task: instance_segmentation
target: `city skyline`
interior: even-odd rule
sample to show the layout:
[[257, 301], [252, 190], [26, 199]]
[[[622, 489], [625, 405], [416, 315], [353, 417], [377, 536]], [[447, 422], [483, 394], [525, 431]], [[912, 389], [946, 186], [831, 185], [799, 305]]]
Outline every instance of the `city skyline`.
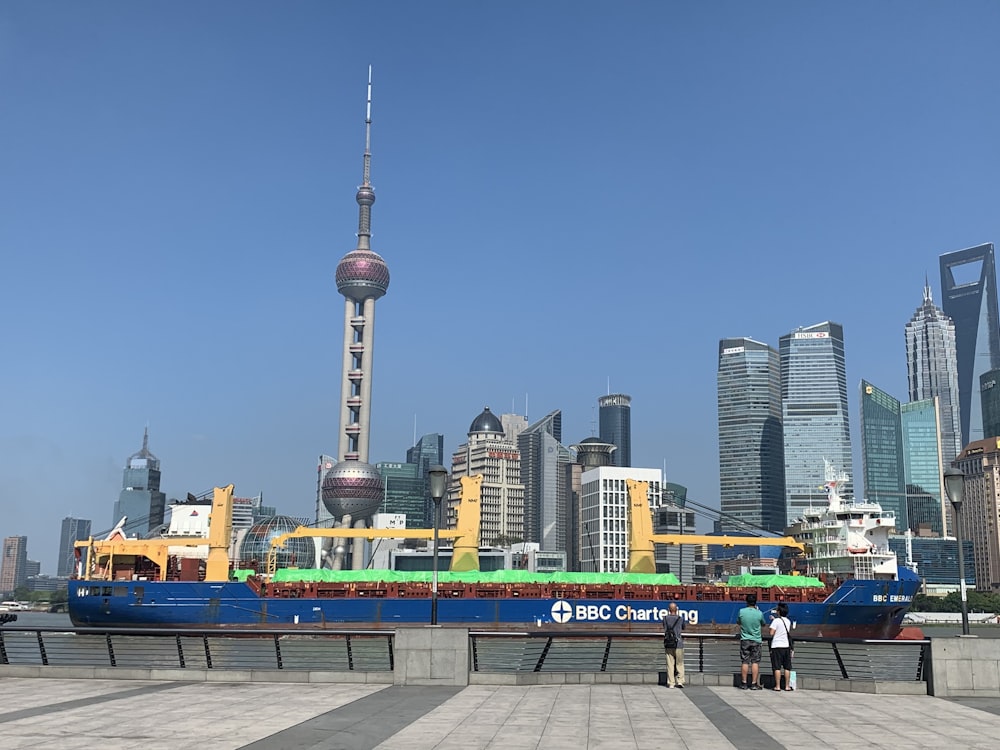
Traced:
[[[530, 400], [529, 421], [560, 408], [567, 444], [596, 434], [596, 397], [609, 390], [631, 394], [632, 465], [661, 467], [697, 501], [718, 503], [715, 373], [718, 339], [744, 335], [770, 343], [801, 322], [834, 319], [846, 327], [848, 386], [865, 378], [898, 395], [907, 392], [901, 332], [939, 255], [1000, 237], [992, 175], [1000, 165], [991, 125], [1000, 109], [989, 53], [1000, 10], [980, 2], [953, 9], [918, 3], [908, 6], [906, 35], [893, 7], [820, 9], [780, 3], [774, 11], [731, 4], [710, 8], [638, 4], [638, 15], [592, 9], [568, 15], [560, 6], [536, 8], [530, 25], [515, 8], [391, 6], [392, 12], [302, 3], [293, 13], [252, 2], [205, 7], [196, 29], [182, 9], [122, 4], [106, 17], [58, 2], [4, 6], [6, 37], [0, 92], [10, 105], [0, 134], [11, 147], [0, 190], [7, 212], [0, 239], [10, 252], [0, 304], [11, 325], [3, 354], [18, 365], [0, 376], [10, 398], [0, 438], [3, 535], [26, 534], [46, 573], [55, 569], [59, 517], [105, 518], [120, 489], [121, 463], [148, 422], [165, 469], [162, 491], [174, 498], [233, 482], [241, 495], [263, 494], [290, 516], [314, 515], [316, 456], [337, 451], [341, 306], [331, 279], [357, 223], [360, 88], [371, 63], [376, 84], [377, 243], [392, 263], [393, 290], [379, 305], [371, 459], [399, 461], [414, 431], [443, 433], [450, 456], [478, 408]], [[55, 498], [42, 478], [54, 466], [75, 480]], [[656, 280], [652, 286], [622, 285], [626, 273]]]

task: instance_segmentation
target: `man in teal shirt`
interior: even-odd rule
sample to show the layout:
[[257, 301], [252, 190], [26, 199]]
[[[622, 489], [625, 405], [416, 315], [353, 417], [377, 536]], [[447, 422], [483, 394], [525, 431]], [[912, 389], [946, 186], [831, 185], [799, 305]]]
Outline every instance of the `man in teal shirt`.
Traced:
[[[746, 599], [747, 606], [740, 610], [737, 619], [740, 629], [741, 689], [761, 690], [758, 680], [762, 646], [762, 637], [761, 633], [764, 617], [762, 613], [757, 607], [757, 594], [747, 594]], [[747, 683], [748, 670], [752, 678], [750, 685]]]

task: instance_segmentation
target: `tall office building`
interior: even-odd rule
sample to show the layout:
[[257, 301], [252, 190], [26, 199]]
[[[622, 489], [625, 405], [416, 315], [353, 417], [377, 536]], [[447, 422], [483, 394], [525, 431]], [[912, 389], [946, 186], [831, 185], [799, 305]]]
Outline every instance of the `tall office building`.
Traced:
[[661, 505], [662, 474], [660, 469], [605, 466], [582, 472], [581, 519], [582, 530], [581, 547], [581, 571], [586, 572], [626, 572], [628, 564], [629, 528], [629, 502], [626, 479], [648, 482], [648, 499], [651, 512]]
[[[431, 433], [421, 436], [411, 448], [407, 450], [406, 457], [407, 463], [416, 465], [418, 475], [424, 479], [424, 513], [421, 526], [415, 520], [406, 519], [409, 528], [431, 528], [433, 524], [433, 501], [430, 494], [430, 486], [427, 480], [429, 469], [433, 466], [444, 464], [444, 435], [437, 433]], [[444, 525], [445, 520], [442, 516], [439, 520], [440, 527]]]
[[900, 401], [863, 379], [860, 387], [861, 394], [860, 417], [864, 498], [870, 501], [879, 503], [884, 511], [895, 512], [897, 529], [904, 530], [908, 527]]
[[1000, 592], [1000, 527], [997, 522], [1000, 517], [1000, 438], [990, 438], [967, 444], [954, 463], [965, 475], [965, 495], [960, 515], [962, 538], [973, 542], [976, 590]]
[[328, 528], [332, 527], [336, 520], [333, 515], [327, 508], [323, 500], [323, 491], [324, 483], [328, 474], [333, 470], [337, 463], [336, 457], [320, 454], [317, 471], [317, 488], [316, 503], [315, 524], [317, 528]]
[[468, 433], [468, 441], [459, 447], [452, 457], [451, 483], [448, 496], [447, 523], [453, 529], [456, 523], [461, 477], [466, 476], [482, 475], [480, 506], [480, 544], [493, 546], [525, 541], [524, 510], [524, 486], [521, 481], [521, 458], [517, 446], [506, 439], [501, 421], [487, 408], [473, 420]]
[[556, 410], [520, 431], [517, 442], [521, 458], [521, 477], [524, 488], [524, 509], [525, 541], [539, 544], [540, 550], [566, 552], [568, 540], [568, 487], [565, 466], [573, 462], [573, 457], [569, 449], [561, 444], [561, 410]]
[[614, 466], [627, 467], [631, 466], [631, 397], [624, 394], [609, 394], [598, 399], [599, 409], [599, 436], [602, 441], [616, 446], [616, 450], [611, 457]]
[[406, 528], [427, 528], [425, 493], [427, 489], [427, 480], [425, 474], [420, 473], [418, 464], [408, 463], [380, 462], [375, 464], [381, 476], [384, 489], [384, 498], [378, 512], [385, 514], [404, 514]]
[[983, 438], [981, 405], [977, 392], [981, 375], [990, 370], [1000, 368], [1000, 335], [994, 252], [993, 243], [981, 245], [941, 255], [940, 262], [943, 310], [954, 322], [955, 328], [962, 446]]
[[137, 536], [142, 538], [159, 529], [164, 523], [166, 500], [166, 495], [160, 491], [161, 472], [159, 459], [150, 452], [148, 446], [148, 427], [144, 432], [142, 449], [128, 458], [123, 474], [123, 488], [115, 504], [112, 526], [116, 525], [124, 516], [127, 520], [122, 530], [126, 536]]
[[1000, 386], [1000, 370], [990, 370], [981, 375], [979, 382], [984, 438], [996, 437], [1000, 436]]
[[57, 576], [69, 576], [74, 573], [76, 561], [75, 554], [75, 542], [87, 540], [91, 534], [91, 520], [67, 517], [62, 520], [60, 537], [59, 556], [57, 564]]
[[941, 441], [944, 460], [948, 465], [962, 449], [962, 437], [955, 324], [943, 311], [934, 304], [929, 284], [925, 283], [922, 303], [904, 328], [906, 345], [909, 398], [911, 402], [937, 398], [939, 402], [941, 429]]
[[721, 339], [719, 346], [717, 381], [720, 486], [720, 500], [724, 531], [746, 533], [747, 525], [779, 532], [785, 528], [784, 446], [782, 424], [780, 355], [772, 347], [749, 338]]
[[528, 422], [527, 417], [514, 413], [506, 413], [500, 415], [500, 420], [504, 430], [505, 438], [510, 442], [516, 444], [518, 437], [522, 431], [528, 427]]
[[[909, 528], [919, 536], [943, 536], [947, 534], [946, 498], [943, 493], [943, 451], [941, 439], [942, 433], [938, 398], [933, 398], [901, 404], [900, 409], [906, 495], [907, 519]], [[897, 523], [897, 530], [904, 531]]]
[[[375, 194], [370, 181], [371, 148], [371, 68], [369, 68], [365, 125], [365, 148], [363, 158], [363, 181], [355, 197], [359, 206], [358, 241], [356, 249], [344, 256], [336, 268], [337, 290], [345, 299], [343, 323], [344, 328], [341, 381], [340, 434], [336, 464], [323, 479], [322, 498], [327, 509], [339, 525], [362, 527], [383, 501], [383, 487], [379, 471], [368, 462], [371, 406], [375, 304], [387, 291], [390, 279], [388, 268], [383, 259], [370, 249], [371, 227], [371, 208], [375, 201]], [[351, 565], [357, 570], [364, 565], [361, 539], [355, 539], [351, 547]], [[338, 544], [331, 564], [334, 569], [341, 569], [345, 561]]]
[[[825, 502], [820, 488], [825, 480], [825, 459], [833, 463], [837, 470], [852, 476], [852, 457], [849, 425], [843, 327], [829, 321], [794, 330], [779, 339], [782, 398], [782, 420], [784, 441], [786, 517], [788, 523], [801, 516], [803, 510], [813, 504]], [[845, 495], [850, 496], [853, 486], [852, 480], [845, 489]]]
[[0, 595], [9, 596], [19, 587], [25, 584], [27, 576], [27, 536], [11, 536], [4, 539], [3, 544], [2, 560], [0, 560]]

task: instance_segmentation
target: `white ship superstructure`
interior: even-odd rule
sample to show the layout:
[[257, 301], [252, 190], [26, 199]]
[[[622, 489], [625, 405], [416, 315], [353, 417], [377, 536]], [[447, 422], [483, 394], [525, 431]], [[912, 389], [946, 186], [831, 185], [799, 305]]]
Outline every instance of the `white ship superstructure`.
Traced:
[[895, 530], [895, 513], [884, 511], [879, 503], [867, 501], [855, 502], [841, 497], [840, 488], [848, 485], [849, 478], [844, 472], [836, 473], [827, 461], [825, 488], [827, 495], [827, 504], [825, 508], [808, 507], [803, 513], [803, 517], [793, 524], [790, 530], [790, 534], [807, 545], [807, 562], [809, 575], [829, 574], [860, 579], [896, 579], [898, 572], [896, 555], [889, 549], [889, 537]]

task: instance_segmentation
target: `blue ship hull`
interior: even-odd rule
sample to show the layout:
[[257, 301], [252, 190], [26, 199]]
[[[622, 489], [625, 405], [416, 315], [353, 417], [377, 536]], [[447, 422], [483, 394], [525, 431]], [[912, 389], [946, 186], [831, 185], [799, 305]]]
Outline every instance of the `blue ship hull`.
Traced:
[[[387, 628], [430, 621], [431, 601], [427, 598], [282, 598], [261, 596], [245, 582], [69, 581], [69, 612], [75, 627], [163, 627], [196, 628], [224, 626], [247, 628], [340, 628], [347, 627]], [[482, 629], [625, 629], [640, 630], [658, 627], [668, 602], [657, 600], [619, 600], [524, 598], [440, 598], [438, 605], [438, 622]], [[898, 634], [903, 617], [919, 587], [919, 579], [905, 571], [898, 581], [848, 580], [822, 602], [789, 602], [790, 615], [800, 636], [892, 638]], [[691, 629], [709, 632], [731, 632], [744, 601], [675, 601]], [[758, 606], [767, 613], [779, 600], [775, 591], [772, 602], [763, 597]]]

